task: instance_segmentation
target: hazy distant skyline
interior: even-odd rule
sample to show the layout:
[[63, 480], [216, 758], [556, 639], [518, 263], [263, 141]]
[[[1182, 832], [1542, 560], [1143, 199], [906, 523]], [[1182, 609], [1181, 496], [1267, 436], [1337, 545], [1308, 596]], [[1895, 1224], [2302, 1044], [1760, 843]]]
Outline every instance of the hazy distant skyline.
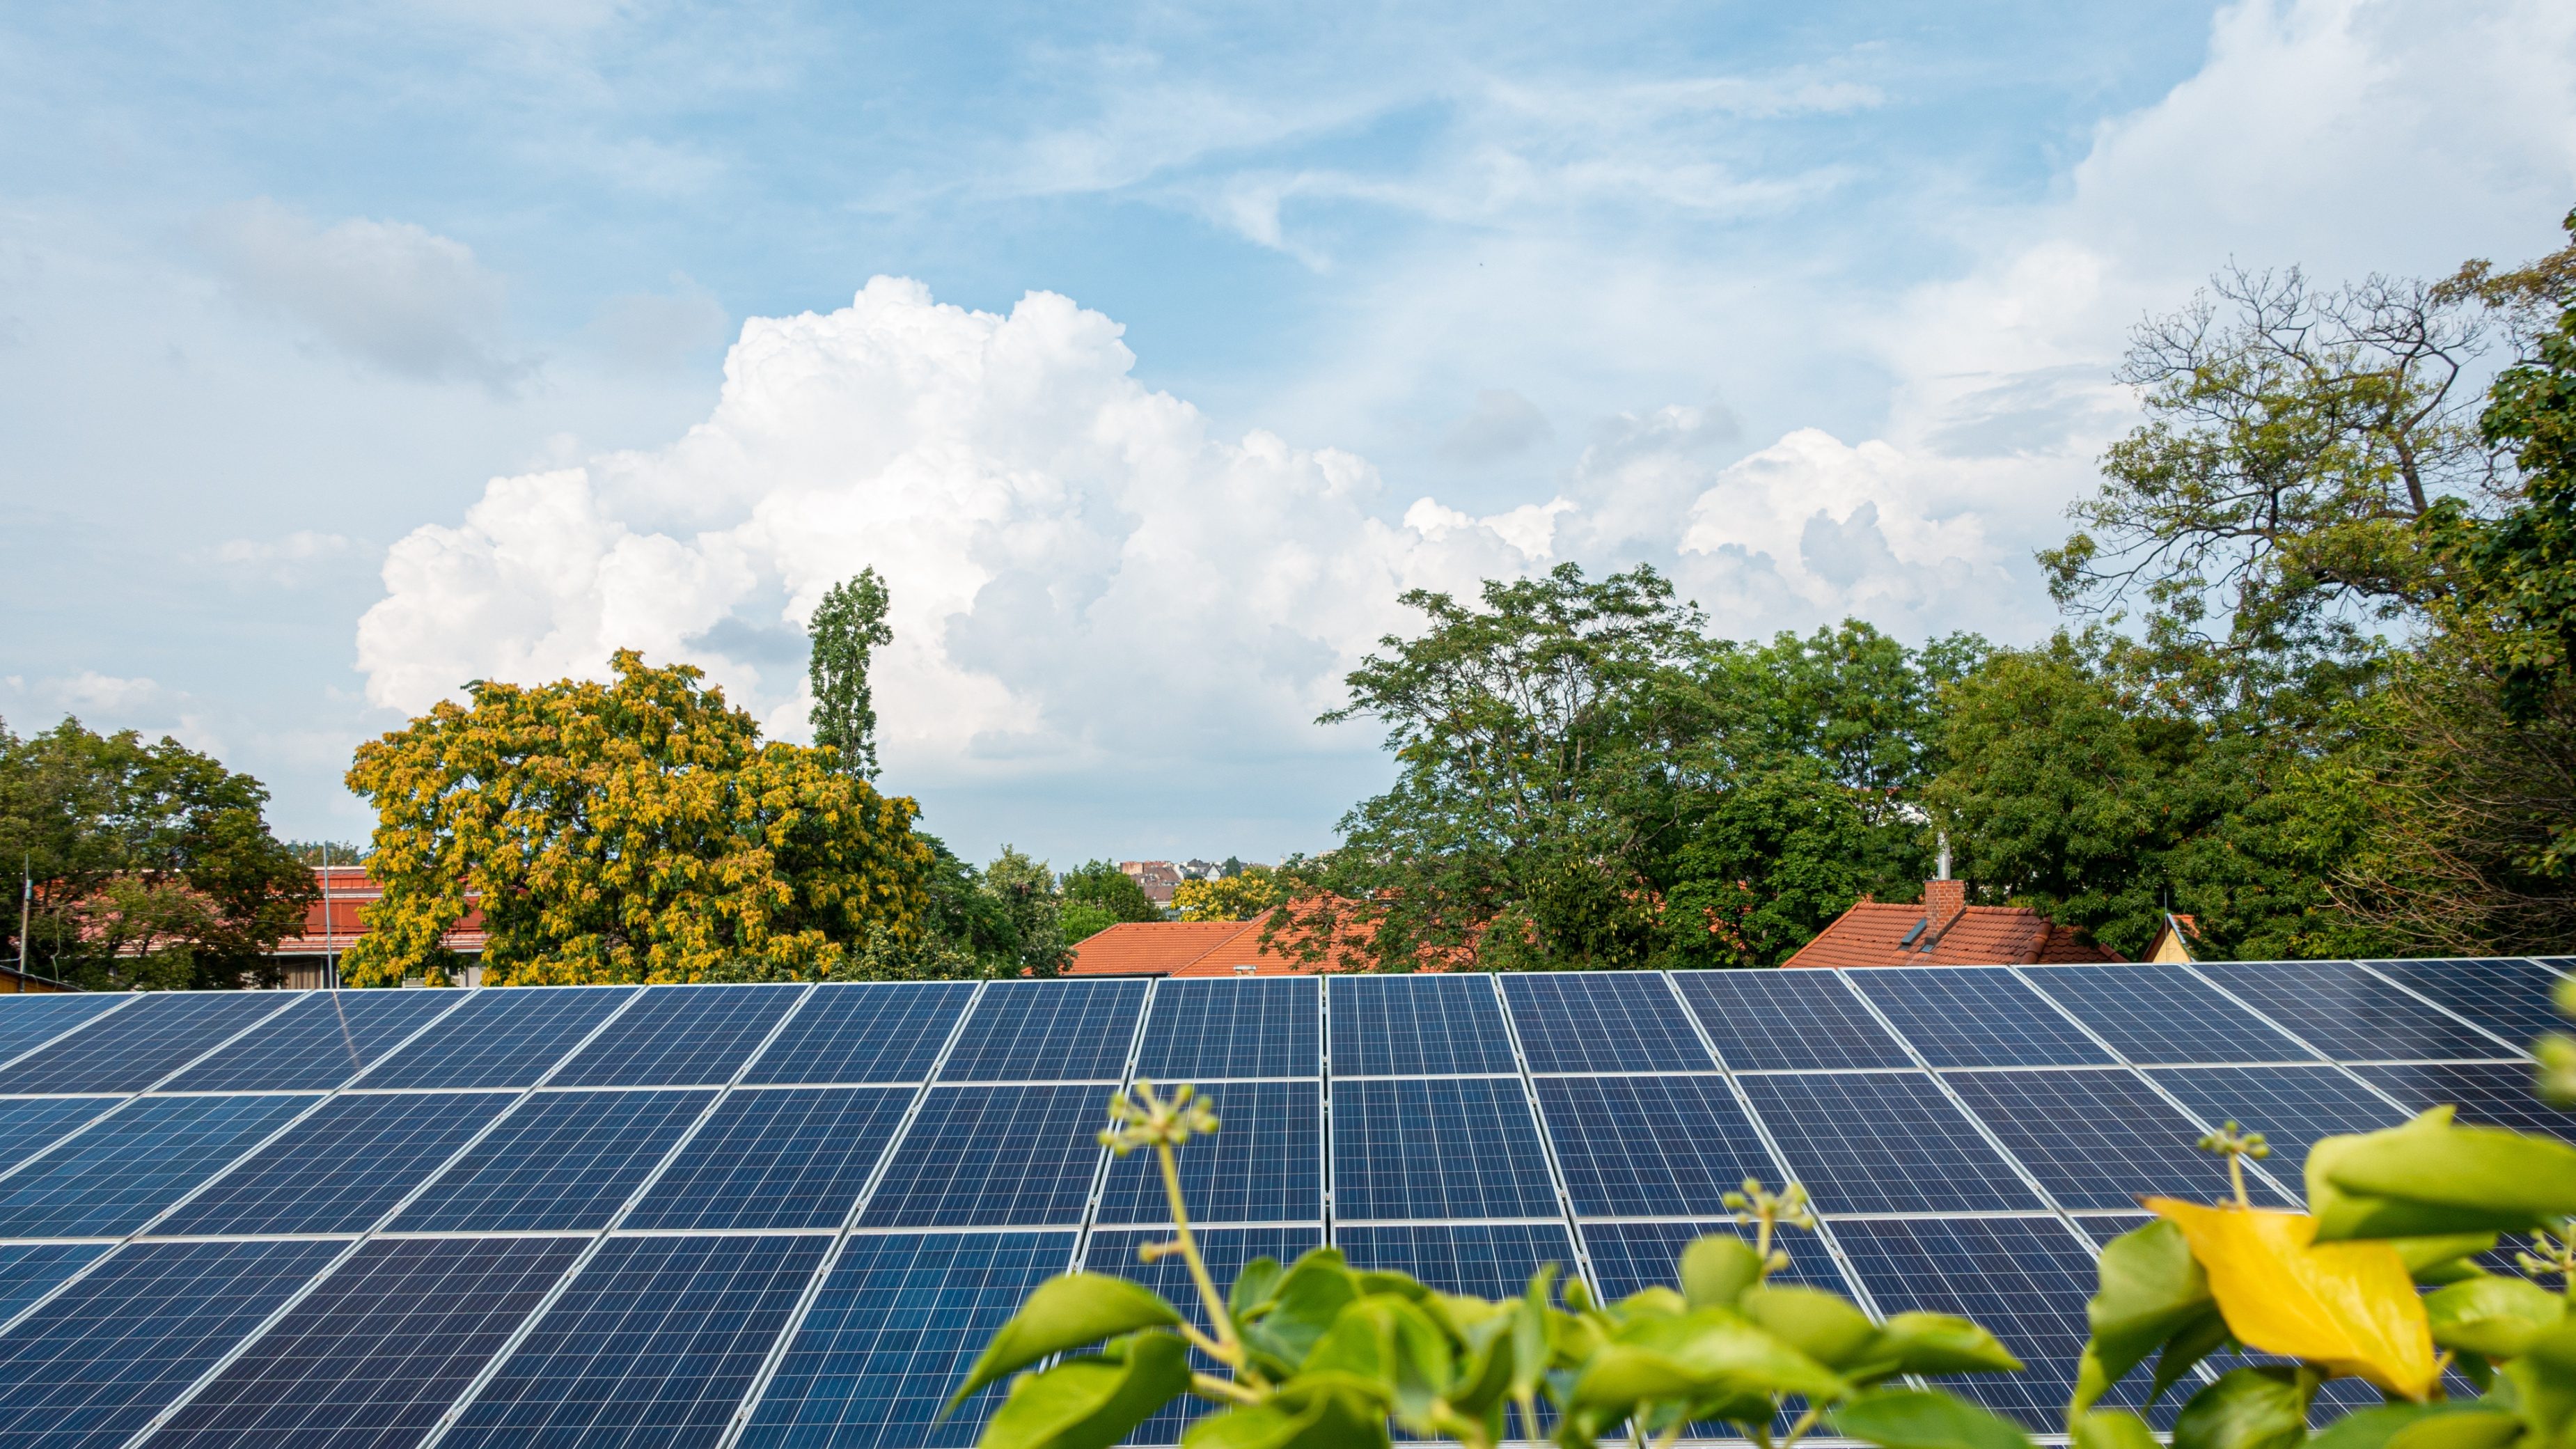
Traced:
[[781, 737], [803, 739], [801, 621], [827, 584], [872, 563], [893, 582], [898, 639], [878, 682], [886, 788], [922, 799], [929, 827], [978, 860], [1006, 841], [1053, 860], [1278, 856], [1327, 844], [1338, 812], [1388, 778], [1372, 728], [1312, 724], [1378, 634], [1410, 626], [1394, 595], [1577, 561], [1665, 568], [1738, 638], [1858, 615], [1912, 640], [1959, 628], [2026, 643], [2055, 623], [2031, 560], [2131, 413], [2109, 370], [2140, 313], [2177, 308], [2215, 267], [2301, 265], [2323, 280], [2537, 255], [2576, 196], [2576, 8], [2548, 3], [1707, 7], [1185, 8], [957, 7], [881, 22], [840, 9], [442, 2], [215, 13], [29, 4], [1, 16], [0, 477], [10, 520], [0, 717], [24, 734], [61, 717], [171, 734], [267, 781], [281, 835], [363, 837], [368, 816], [338, 783], [351, 747], [469, 679], [596, 673], [616, 645], [699, 662]]

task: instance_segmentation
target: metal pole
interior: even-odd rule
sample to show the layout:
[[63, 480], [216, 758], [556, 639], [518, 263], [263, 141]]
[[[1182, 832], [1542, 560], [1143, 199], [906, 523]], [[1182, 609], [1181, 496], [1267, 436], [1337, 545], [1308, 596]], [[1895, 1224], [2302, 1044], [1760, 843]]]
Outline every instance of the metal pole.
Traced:
[[21, 991], [28, 966], [28, 939], [32, 893], [31, 853], [22, 852], [22, 904], [18, 946], [18, 969], [21, 979]]
[[331, 893], [331, 872], [330, 845], [326, 840], [322, 845], [322, 902], [324, 906], [323, 928], [326, 962], [326, 973], [329, 988], [336, 991], [340, 984], [337, 972], [334, 939], [335, 922]]

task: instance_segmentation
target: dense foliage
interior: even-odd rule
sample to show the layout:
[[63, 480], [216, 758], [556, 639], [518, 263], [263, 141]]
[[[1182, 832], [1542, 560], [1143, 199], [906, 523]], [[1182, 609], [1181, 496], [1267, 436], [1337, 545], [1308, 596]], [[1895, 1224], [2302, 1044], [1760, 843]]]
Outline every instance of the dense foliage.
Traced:
[[1192, 879], [1183, 881], [1174, 891], [1173, 906], [1180, 919], [1195, 921], [1251, 920], [1264, 915], [1282, 903], [1278, 877], [1269, 866], [1243, 865], [1238, 862], [1229, 872], [1215, 879]]
[[343, 968], [350, 982], [385, 984], [454, 970], [440, 938], [477, 901], [487, 936], [483, 965], [493, 984], [827, 977], [841, 973], [856, 951], [907, 948], [923, 934], [930, 849], [911, 833], [912, 801], [884, 797], [821, 750], [760, 741], [757, 726], [689, 666], [649, 667], [632, 651], [618, 652], [613, 683], [567, 680], [534, 688], [477, 681], [468, 707], [448, 703], [358, 750], [348, 783], [378, 811], [368, 867], [385, 892]]
[[[67, 718], [51, 730], [22, 739], [0, 725], [0, 851], [11, 875], [32, 877], [25, 946], [30, 972], [93, 989], [223, 988], [274, 983], [275, 967], [264, 959], [280, 939], [300, 932], [313, 891], [310, 873], [271, 833], [263, 815], [268, 793], [260, 782], [167, 739], [148, 744], [132, 731], [102, 736]], [[14, 966], [20, 954], [19, 900], [11, 899], [0, 923], [0, 958]]]

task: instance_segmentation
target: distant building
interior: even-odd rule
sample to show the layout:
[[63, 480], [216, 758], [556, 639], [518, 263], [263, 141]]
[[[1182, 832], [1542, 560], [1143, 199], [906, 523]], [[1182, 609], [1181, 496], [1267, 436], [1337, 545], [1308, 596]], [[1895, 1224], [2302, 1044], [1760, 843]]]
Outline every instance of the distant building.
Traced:
[[2144, 960], [2161, 964], [2188, 963], [2195, 960], [2189, 945], [2200, 938], [2194, 915], [2168, 913]]
[[1854, 905], [1784, 964], [1788, 967], [1865, 967], [1870, 966], [2113, 963], [2126, 959], [2094, 943], [2073, 928], [2056, 925], [2039, 912], [2027, 908], [1968, 905], [1963, 881], [1939, 878], [1926, 882], [1923, 901], [1915, 904], [1863, 902]]
[[[285, 970], [285, 986], [291, 989], [315, 989], [335, 984], [330, 970], [367, 929], [359, 914], [363, 908], [377, 902], [384, 892], [361, 864], [312, 868], [319, 898], [309, 907], [304, 928], [297, 936], [280, 941], [274, 955]], [[465, 968], [465, 985], [479, 984], [481, 955], [486, 940], [476, 894], [468, 893], [466, 914], [445, 933], [442, 942], [449, 950], [473, 958]]]
[[1159, 907], [1169, 908], [1175, 891], [1183, 878], [1179, 867], [1168, 861], [1121, 861], [1119, 869], [1135, 880], [1149, 900]]

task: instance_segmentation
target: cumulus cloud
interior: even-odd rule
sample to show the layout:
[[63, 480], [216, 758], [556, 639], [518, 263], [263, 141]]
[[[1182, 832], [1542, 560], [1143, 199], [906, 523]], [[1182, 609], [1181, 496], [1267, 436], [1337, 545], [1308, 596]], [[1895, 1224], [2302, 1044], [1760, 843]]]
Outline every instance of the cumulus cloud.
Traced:
[[746, 322], [711, 417], [667, 448], [594, 458], [581, 467], [494, 479], [459, 523], [419, 528], [388, 552], [385, 597], [361, 619], [357, 650], [371, 702], [414, 711], [476, 677], [528, 680], [599, 674], [616, 646], [696, 661], [785, 735], [803, 735], [802, 659], [790, 640], [831, 584], [873, 565], [891, 582], [896, 640], [876, 669], [888, 761], [915, 779], [957, 778], [1148, 751], [1158, 761], [1314, 745], [1307, 720], [1340, 700], [1340, 674], [1401, 618], [1393, 601], [1405, 587], [1464, 588], [1544, 559], [1559, 504], [1478, 520], [1419, 508], [1400, 525], [1377, 518], [1381, 480], [1362, 458], [1262, 432], [1219, 438], [1194, 406], [1136, 383], [1119, 325], [1056, 294], [1032, 293], [1005, 316], [937, 304], [920, 283], [878, 277], [840, 311]]
[[510, 354], [502, 340], [506, 315], [504, 288], [464, 244], [411, 223], [352, 218], [327, 227], [273, 201], [263, 199], [219, 209], [202, 220], [198, 239], [226, 282], [247, 303], [287, 319], [343, 354], [400, 376], [426, 381], [473, 381], [501, 393], [512, 389], [528, 371], [526, 362]]
[[123, 678], [86, 670], [72, 676], [42, 680], [36, 690], [39, 696], [58, 707], [74, 711], [97, 711], [113, 716], [126, 714], [161, 700], [164, 690], [152, 679], [143, 677]]

